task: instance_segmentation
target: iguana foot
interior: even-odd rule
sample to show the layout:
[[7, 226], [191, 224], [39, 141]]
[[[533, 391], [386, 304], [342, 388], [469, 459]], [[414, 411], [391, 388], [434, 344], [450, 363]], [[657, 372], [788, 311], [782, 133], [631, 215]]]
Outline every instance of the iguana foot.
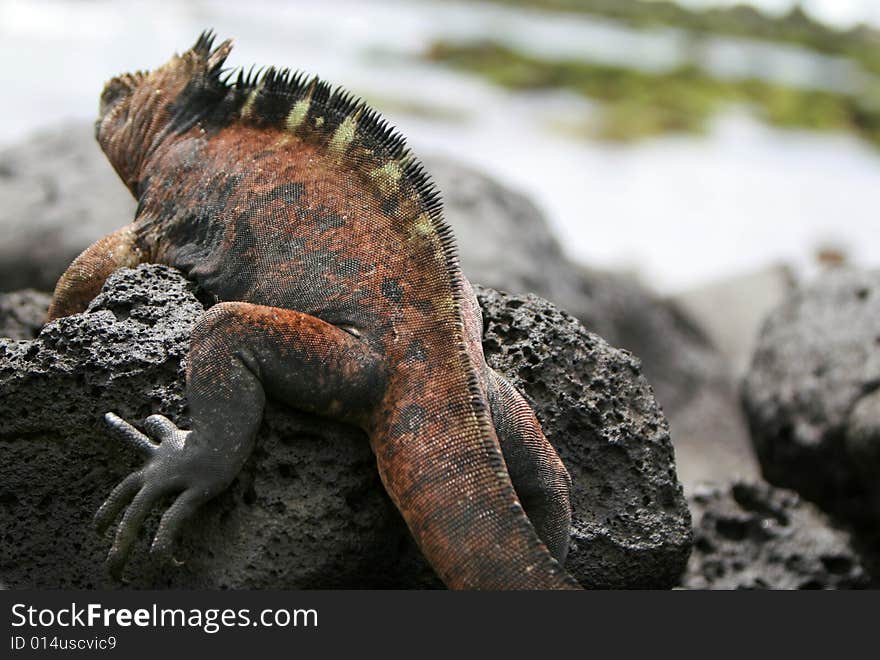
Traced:
[[151, 547], [151, 554], [165, 561], [170, 559], [173, 542], [185, 521], [205, 502], [223, 490], [231, 479], [226, 478], [224, 470], [219, 470], [218, 461], [193, 446], [190, 436], [192, 432], [179, 429], [173, 422], [161, 415], [152, 415], [145, 420], [144, 425], [149, 435], [143, 433], [113, 413], [107, 413], [104, 420], [122, 439], [139, 451], [147, 458], [145, 465], [117, 485], [95, 515], [95, 524], [99, 531], [105, 530], [125, 506], [129, 505], [117, 529], [114, 542], [107, 557], [108, 568], [114, 576], [119, 577], [134, 541], [143, 522], [159, 499], [173, 493], [180, 493], [163, 515]]

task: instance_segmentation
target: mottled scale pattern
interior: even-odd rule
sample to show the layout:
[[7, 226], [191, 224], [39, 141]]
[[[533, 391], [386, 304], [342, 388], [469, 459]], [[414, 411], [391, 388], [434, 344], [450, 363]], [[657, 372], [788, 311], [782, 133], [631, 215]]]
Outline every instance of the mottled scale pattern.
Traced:
[[[162, 418], [147, 420], [148, 436], [113, 416], [110, 425], [147, 454], [147, 465], [117, 487], [97, 517], [106, 526], [125, 509], [110, 555], [111, 565], [120, 569], [146, 515], [162, 495], [178, 494], [162, 519], [153, 549], [167, 554], [177, 531], [202, 503], [227, 487], [251, 451], [267, 395], [298, 408], [355, 424], [367, 430], [383, 483], [429, 561], [448, 586], [458, 588], [564, 588], [577, 586], [561, 567], [569, 536], [568, 475], [522, 397], [486, 365], [480, 342], [482, 323], [473, 292], [460, 270], [451, 231], [443, 220], [440, 194], [403, 139], [371, 107], [315, 77], [272, 68], [254, 74], [222, 69], [232, 42], [215, 46], [208, 32], [189, 50], [153, 72], [124, 75], [107, 83], [95, 134], [111, 163], [139, 201], [136, 216], [117, 246], [117, 256], [167, 264], [183, 271], [217, 301], [194, 331], [189, 357], [188, 392], [193, 428], [184, 432]], [[98, 243], [81, 256], [59, 283], [55, 309], [72, 314], [89, 291], [77, 284], [98, 260], [103, 274], [114, 261]]]

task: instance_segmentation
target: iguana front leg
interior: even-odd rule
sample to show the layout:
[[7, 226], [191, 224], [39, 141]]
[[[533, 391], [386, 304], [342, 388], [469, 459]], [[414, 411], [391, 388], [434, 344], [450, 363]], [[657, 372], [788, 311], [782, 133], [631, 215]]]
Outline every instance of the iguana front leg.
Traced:
[[524, 509], [540, 538], [560, 564], [564, 563], [568, 551], [571, 516], [570, 500], [571, 480], [557, 453], [544, 435], [534, 412], [516, 388], [494, 370], [489, 369], [488, 395], [493, 421], [511, 481]]
[[133, 225], [129, 224], [99, 240], [84, 251], [75, 259], [60, 278], [56, 286], [48, 314], [48, 321], [84, 311], [91, 300], [96, 296], [111, 273], [120, 267], [133, 267], [148, 260], [144, 250], [138, 246]]
[[126, 477], [113, 491], [95, 516], [99, 530], [108, 526], [129, 502], [108, 557], [109, 568], [118, 575], [143, 522], [159, 498], [177, 492], [178, 497], [163, 515], [152, 546], [153, 553], [166, 557], [185, 520], [207, 501], [221, 492], [233, 481], [250, 454], [262, 419], [266, 393], [303, 411], [333, 416], [344, 421], [363, 423], [361, 416], [384, 391], [384, 377], [380, 359], [366, 342], [315, 317], [291, 310], [237, 302], [214, 305], [194, 328], [188, 359], [187, 394], [193, 423], [191, 431], [181, 431], [164, 417], [152, 416], [146, 422], [147, 431], [160, 440], [158, 444], [114, 415], [108, 415], [109, 423], [149, 458], [143, 468]]

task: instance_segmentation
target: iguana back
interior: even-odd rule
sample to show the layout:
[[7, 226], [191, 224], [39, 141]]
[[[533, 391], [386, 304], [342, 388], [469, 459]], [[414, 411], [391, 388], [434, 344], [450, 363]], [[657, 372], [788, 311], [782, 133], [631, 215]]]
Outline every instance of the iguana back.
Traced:
[[220, 77], [230, 41], [212, 49], [212, 36], [204, 33], [193, 48], [152, 73], [118, 77], [105, 88], [96, 135], [114, 167], [140, 201], [134, 222], [79, 258], [58, 284], [53, 317], [75, 309], [106, 270], [142, 260], [178, 267], [218, 300], [195, 329], [189, 358], [188, 393], [194, 428], [186, 433], [158, 415], [148, 419], [148, 430], [163, 439], [159, 446], [115, 416], [110, 422], [151, 457], [146, 468], [121, 483], [99, 512], [99, 521], [107, 525], [133, 496], [110, 554], [111, 565], [121, 566], [143, 518], [158, 497], [170, 491], [183, 491], [163, 518], [153, 548], [166, 553], [183, 520], [233, 479], [252, 448], [267, 393], [300, 409], [357, 424], [369, 434], [382, 480], [428, 560], [450, 587], [543, 588], [575, 586], [542, 542], [519, 503], [523, 499], [542, 536], [560, 560], [565, 557], [569, 519], [567, 474], [520, 394], [486, 365], [480, 342], [482, 324], [475, 298], [459, 267], [452, 234], [443, 220], [439, 194], [402, 139], [368, 106], [318, 80], [271, 69], [258, 76]]

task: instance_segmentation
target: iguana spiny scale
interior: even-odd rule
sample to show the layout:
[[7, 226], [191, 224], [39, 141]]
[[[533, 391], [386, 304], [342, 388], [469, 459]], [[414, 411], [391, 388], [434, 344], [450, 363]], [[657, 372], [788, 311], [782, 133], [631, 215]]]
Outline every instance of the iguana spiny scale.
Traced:
[[177, 267], [218, 299], [194, 329], [188, 358], [187, 389], [193, 428], [185, 432], [157, 414], [144, 421], [148, 436], [110, 413], [107, 422], [147, 456], [146, 464], [116, 487], [95, 517], [102, 528], [125, 510], [107, 561], [119, 572], [143, 521], [158, 499], [173, 492], [178, 497], [162, 516], [152, 548], [165, 556], [186, 519], [233, 480], [252, 450], [267, 394], [302, 410], [356, 424], [368, 434], [382, 481], [429, 562], [448, 586], [455, 588], [566, 588], [578, 586], [559, 565], [567, 551], [570, 518], [568, 474], [520, 393], [485, 364], [481, 346], [482, 320], [472, 289], [461, 273], [451, 231], [443, 220], [440, 194], [401, 136], [366, 104], [316, 78], [271, 68], [258, 75], [223, 72], [231, 41], [213, 47], [213, 34], [205, 32], [191, 49], [156, 70], [123, 75], [110, 81], [103, 90], [96, 137], [115, 169], [139, 202], [134, 221], [88, 248], [58, 281], [49, 318], [80, 312], [115, 268], [151, 261]]

